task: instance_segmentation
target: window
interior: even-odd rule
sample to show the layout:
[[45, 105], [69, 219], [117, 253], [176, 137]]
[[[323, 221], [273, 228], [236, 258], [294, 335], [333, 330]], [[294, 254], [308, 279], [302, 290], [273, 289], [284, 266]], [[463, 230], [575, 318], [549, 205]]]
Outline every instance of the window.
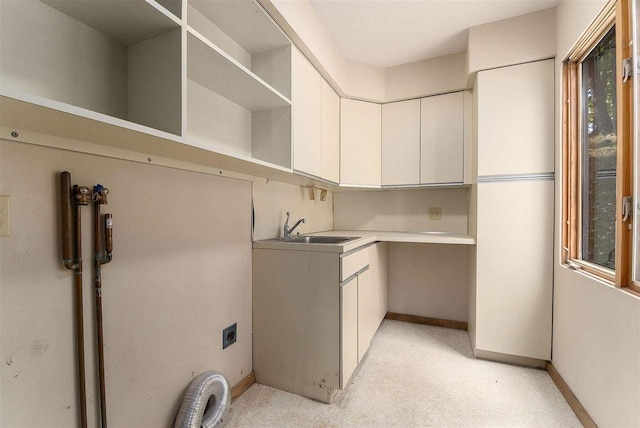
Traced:
[[580, 140], [581, 196], [580, 218], [581, 232], [581, 254], [583, 260], [608, 269], [615, 269], [615, 228], [617, 143], [616, 114], [616, 70], [615, 29], [614, 25], [579, 64], [581, 82], [580, 95], [582, 111]]
[[[640, 289], [633, 279], [640, 278], [640, 255], [635, 249], [635, 241], [640, 240], [640, 231], [637, 240], [632, 238], [633, 215], [627, 215], [631, 206], [633, 169], [632, 164], [633, 127], [632, 78], [622, 60], [632, 56], [629, 47], [631, 20], [631, 0], [620, 0], [610, 3], [570, 53], [564, 64], [563, 77], [563, 98], [566, 102], [563, 111], [563, 157], [564, 167], [563, 186], [564, 190], [563, 211], [563, 261], [571, 267], [583, 270], [615, 283], [618, 287], [628, 287], [636, 292]], [[635, 259], [633, 253], [639, 254]]]

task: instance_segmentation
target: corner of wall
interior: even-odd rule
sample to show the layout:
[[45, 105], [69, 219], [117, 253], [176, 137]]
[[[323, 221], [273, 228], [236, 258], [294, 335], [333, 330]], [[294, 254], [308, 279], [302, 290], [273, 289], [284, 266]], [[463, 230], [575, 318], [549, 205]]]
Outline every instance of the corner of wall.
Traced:
[[351, 62], [341, 56], [326, 28], [311, 5], [308, 0], [289, 1], [283, 0], [260, 0], [258, 1], [294, 42], [298, 48], [320, 72], [327, 81], [331, 82], [334, 89], [343, 97], [347, 96], [371, 100], [381, 100], [385, 99], [384, 78], [384, 70], [374, 67]]
[[288, 210], [291, 214], [291, 221], [305, 217], [305, 223], [299, 226], [300, 233], [310, 233], [331, 230], [333, 229], [333, 193], [329, 191], [324, 202], [317, 199], [311, 200], [309, 196], [309, 189], [304, 187], [271, 180], [257, 179], [252, 184], [252, 192], [254, 212], [254, 231], [253, 236], [254, 240], [268, 239], [281, 236], [281, 232]]
[[405, 99], [439, 94], [467, 89], [467, 51], [451, 54], [387, 68], [385, 70], [386, 101], [390, 102]]

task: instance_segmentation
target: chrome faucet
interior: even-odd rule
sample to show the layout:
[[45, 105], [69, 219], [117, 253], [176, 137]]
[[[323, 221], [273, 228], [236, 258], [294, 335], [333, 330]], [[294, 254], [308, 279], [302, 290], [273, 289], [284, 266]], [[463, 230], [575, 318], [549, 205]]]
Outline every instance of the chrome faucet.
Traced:
[[289, 228], [288, 221], [289, 223], [290, 212], [286, 212], [287, 217], [283, 228], [284, 236], [284, 238], [289, 238], [292, 232], [298, 227], [300, 223], [305, 223], [305, 219], [303, 218], [302, 218], [296, 222], [293, 226], [293, 227]]

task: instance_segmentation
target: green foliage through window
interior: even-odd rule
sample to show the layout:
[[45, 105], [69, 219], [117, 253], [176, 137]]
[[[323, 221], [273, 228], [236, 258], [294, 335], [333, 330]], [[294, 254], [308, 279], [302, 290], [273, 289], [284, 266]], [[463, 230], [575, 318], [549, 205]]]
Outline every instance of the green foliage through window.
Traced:
[[610, 269], [615, 268], [615, 232], [617, 143], [616, 82], [616, 42], [614, 26], [593, 49], [581, 63], [583, 112], [582, 125], [582, 154], [581, 158], [582, 182], [582, 259]]

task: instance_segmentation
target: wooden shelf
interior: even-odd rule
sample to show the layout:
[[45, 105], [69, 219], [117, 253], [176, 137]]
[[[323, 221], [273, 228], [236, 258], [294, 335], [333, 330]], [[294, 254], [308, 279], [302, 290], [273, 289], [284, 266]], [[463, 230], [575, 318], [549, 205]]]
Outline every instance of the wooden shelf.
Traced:
[[250, 111], [259, 111], [277, 107], [289, 106], [291, 101], [278, 92], [249, 70], [194, 30], [189, 28], [187, 44], [187, 62], [188, 78], [196, 82], [240, 106]]
[[132, 45], [180, 27], [180, 20], [161, 5], [152, 0], [128, 0], [124, 1], [100, 0], [85, 1], [81, 0], [40, 0], [40, 1], [114, 39], [126, 46]]

